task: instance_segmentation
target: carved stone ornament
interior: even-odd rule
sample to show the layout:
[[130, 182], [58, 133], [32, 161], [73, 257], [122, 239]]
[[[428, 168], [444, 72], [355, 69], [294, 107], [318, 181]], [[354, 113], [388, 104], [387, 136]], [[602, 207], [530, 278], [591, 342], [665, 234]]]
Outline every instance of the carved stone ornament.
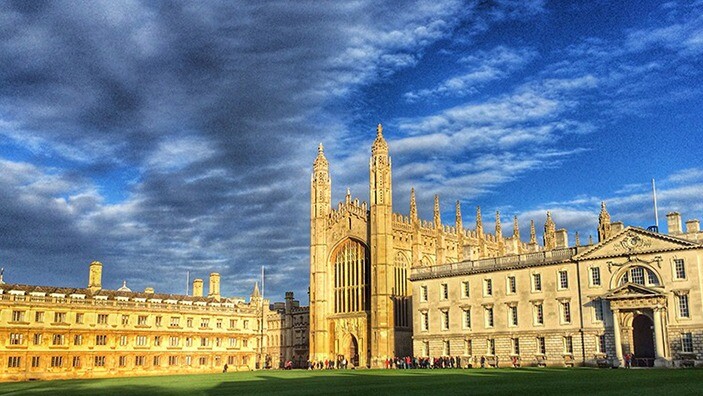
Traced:
[[651, 246], [651, 241], [644, 239], [635, 233], [629, 232], [625, 236], [620, 242], [620, 246], [624, 249], [629, 252]]

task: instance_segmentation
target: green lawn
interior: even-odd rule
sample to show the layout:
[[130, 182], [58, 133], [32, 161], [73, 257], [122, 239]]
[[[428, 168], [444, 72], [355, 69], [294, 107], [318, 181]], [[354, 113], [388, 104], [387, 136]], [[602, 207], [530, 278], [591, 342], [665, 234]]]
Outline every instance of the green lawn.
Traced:
[[571, 395], [575, 394], [624, 395], [651, 395], [655, 394], [675, 396], [703, 394], [703, 370], [692, 369], [670, 370], [642, 369], [571, 369], [525, 368], [526, 369], [418, 370], [293, 371], [266, 371], [200, 375], [30, 382], [0, 384], [0, 394], [35, 395], [269, 395], [328, 395], [422, 395], [426, 396], [462, 394], [479, 395]]

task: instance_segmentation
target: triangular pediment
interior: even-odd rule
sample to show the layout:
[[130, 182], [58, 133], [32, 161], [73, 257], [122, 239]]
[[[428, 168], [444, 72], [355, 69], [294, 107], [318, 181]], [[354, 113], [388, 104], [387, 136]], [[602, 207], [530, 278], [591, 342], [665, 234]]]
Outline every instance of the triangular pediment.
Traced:
[[624, 256], [630, 256], [634, 254], [664, 252], [701, 247], [701, 245], [687, 240], [666, 235], [652, 232], [636, 227], [628, 227], [623, 230], [589, 249], [575, 256], [574, 260], [587, 260], [600, 258]]
[[647, 297], [654, 297], [663, 295], [662, 291], [641, 285], [632, 283], [626, 283], [612, 290], [602, 297], [606, 299], [610, 300], [615, 299], [640, 298]]

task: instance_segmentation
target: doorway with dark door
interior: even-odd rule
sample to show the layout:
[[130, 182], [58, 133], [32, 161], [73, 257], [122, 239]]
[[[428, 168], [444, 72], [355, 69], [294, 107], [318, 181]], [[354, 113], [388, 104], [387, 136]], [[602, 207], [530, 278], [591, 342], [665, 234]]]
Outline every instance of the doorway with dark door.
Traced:
[[632, 361], [632, 366], [641, 367], [653, 367], [654, 363], [654, 344], [653, 321], [648, 315], [640, 314], [635, 316], [632, 323], [633, 333], [634, 355]]

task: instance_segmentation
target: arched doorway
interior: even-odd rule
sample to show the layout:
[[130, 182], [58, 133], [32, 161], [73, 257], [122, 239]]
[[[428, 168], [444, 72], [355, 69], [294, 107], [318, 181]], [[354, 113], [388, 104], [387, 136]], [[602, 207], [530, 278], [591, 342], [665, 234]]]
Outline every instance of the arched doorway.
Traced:
[[346, 342], [344, 346], [344, 357], [348, 359], [349, 364], [353, 367], [357, 367], [359, 364], [358, 343], [356, 337], [352, 334], [348, 334], [348, 336], [344, 338]]
[[654, 346], [653, 321], [647, 316], [643, 314], [635, 316], [632, 323], [633, 333], [634, 355], [632, 365], [653, 367], [654, 357]]

